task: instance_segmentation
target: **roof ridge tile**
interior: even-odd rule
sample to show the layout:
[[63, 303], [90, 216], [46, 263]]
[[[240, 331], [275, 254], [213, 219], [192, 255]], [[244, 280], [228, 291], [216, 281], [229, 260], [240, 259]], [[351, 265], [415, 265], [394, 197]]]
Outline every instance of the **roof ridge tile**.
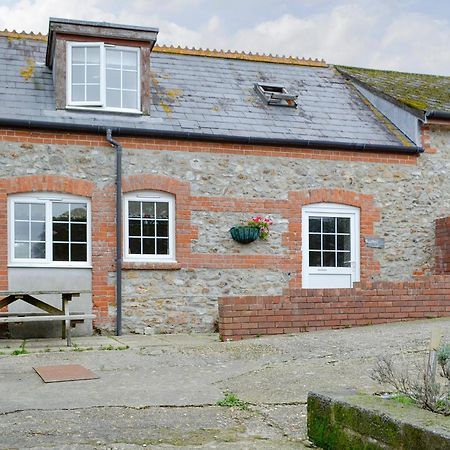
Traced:
[[[194, 56], [201, 56], [217, 58], [245, 60], [251, 61], [273, 63], [319, 67], [328, 67], [327, 63], [323, 60], [293, 56], [283, 56], [253, 52], [248, 52], [232, 50], [221, 50], [205, 48], [185, 47], [170, 45], [162, 45], [156, 44], [152, 50], [159, 53], [166, 53], [187, 55]], [[43, 41], [47, 40], [47, 35], [40, 33], [29, 32], [12, 30], [12, 31], [5, 29], [0, 32], [0, 36], [4, 36], [11, 40], [16, 39], [26, 39], [39, 40]]]

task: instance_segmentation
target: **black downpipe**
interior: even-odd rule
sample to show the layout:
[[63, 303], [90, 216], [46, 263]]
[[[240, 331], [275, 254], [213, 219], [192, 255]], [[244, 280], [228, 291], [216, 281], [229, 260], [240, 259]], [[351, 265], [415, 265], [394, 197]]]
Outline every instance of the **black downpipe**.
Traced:
[[122, 145], [112, 138], [112, 130], [107, 128], [106, 135], [106, 139], [116, 150], [116, 335], [119, 336], [122, 334]]

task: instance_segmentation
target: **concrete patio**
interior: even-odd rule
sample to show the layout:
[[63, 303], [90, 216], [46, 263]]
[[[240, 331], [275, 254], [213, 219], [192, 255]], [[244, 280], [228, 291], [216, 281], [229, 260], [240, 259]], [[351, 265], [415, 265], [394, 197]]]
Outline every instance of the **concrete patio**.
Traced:
[[[425, 354], [432, 328], [443, 328], [445, 341], [450, 341], [450, 318], [261, 338], [235, 342], [218, 342], [218, 335], [166, 335], [75, 338], [75, 347], [68, 349], [62, 339], [34, 340], [0, 340], [0, 449], [121, 449], [154, 448], [277, 449], [303, 448], [309, 445], [306, 438], [306, 395], [309, 390], [352, 388], [368, 392], [382, 389], [368, 376], [378, 356], [388, 353], [420, 362]], [[101, 378], [92, 380], [45, 384], [34, 371], [33, 366], [80, 364], [94, 371]], [[227, 392], [233, 392], [240, 399], [248, 403], [248, 408], [216, 406]]]

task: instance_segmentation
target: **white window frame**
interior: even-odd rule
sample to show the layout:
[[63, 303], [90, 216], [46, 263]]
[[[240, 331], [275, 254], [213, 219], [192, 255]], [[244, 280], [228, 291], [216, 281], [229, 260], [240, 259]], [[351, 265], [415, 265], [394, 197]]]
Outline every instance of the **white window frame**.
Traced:
[[[175, 196], [168, 193], [156, 191], [140, 191], [127, 194], [124, 195], [123, 206], [123, 225], [124, 230], [123, 249], [124, 261], [129, 262], [176, 262], [176, 257], [175, 253], [176, 249], [176, 219], [175, 215], [176, 213]], [[136, 201], [143, 202], [147, 201], [152, 202], [168, 202], [169, 206], [169, 219], [168, 223], [169, 227], [168, 237], [169, 243], [169, 253], [166, 255], [147, 255], [131, 254], [129, 251], [129, 201]]]
[[[310, 216], [331, 217], [351, 217], [351, 242], [354, 242], [351, 246], [351, 264], [350, 268], [353, 269], [352, 282], [360, 282], [360, 209], [349, 205], [332, 203], [317, 203], [304, 206], [302, 209], [302, 288], [309, 288], [309, 274], [311, 270], [309, 263], [309, 230], [308, 221]], [[338, 267], [334, 268], [327, 268], [327, 270], [339, 274], [341, 268]], [[322, 266], [316, 269], [312, 267], [312, 271], [321, 272]]]
[[[15, 194], [8, 196], [8, 251], [9, 255], [8, 262], [8, 266], [13, 267], [50, 267], [87, 268], [91, 267], [91, 250], [92, 246], [91, 233], [91, 203], [89, 198], [63, 194], [42, 192], [38, 193]], [[87, 207], [87, 261], [53, 261], [53, 240], [52, 236], [53, 230], [52, 204], [61, 202], [86, 203]], [[16, 202], [20, 203], [24, 202], [29, 203], [45, 204], [45, 259], [15, 258], [14, 253], [14, 206]]]
[[[140, 58], [140, 47], [134, 47], [118, 46], [101, 42], [66, 42], [66, 49], [67, 60], [66, 69], [66, 104], [69, 109], [79, 109], [84, 110], [88, 109], [105, 111], [110, 112], [119, 112], [126, 113], [141, 114], [141, 81]], [[134, 51], [137, 56], [137, 109], [106, 107], [106, 48], [130, 51]], [[100, 102], [89, 101], [79, 102], [72, 100], [72, 47], [100, 47]]]

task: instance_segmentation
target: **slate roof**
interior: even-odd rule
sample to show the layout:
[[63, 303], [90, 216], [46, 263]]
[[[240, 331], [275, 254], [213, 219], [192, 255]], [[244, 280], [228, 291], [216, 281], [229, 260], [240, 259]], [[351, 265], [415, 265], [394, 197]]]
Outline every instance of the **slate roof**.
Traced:
[[450, 77], [390, 71], [359, 68], [343, 66], [337, 66], [338, 70], [344, 74], [365, 85], [382, 93], [407, 106], [423, 111], [437, 111], [450, 112]]
[[[338, 73], [332, 68], [273, 63], [165, 52], [153, 52], [151, 58], [152, 107], [150, 116], [134, 116], [97, 112], [56, 110], [51, 71], [45, 65], [46, 41], [21, 35], [16, 37], [0, 35], [0, 118], [43, 120], [58, 123], [94, 124], [104, 126], [138, 128], [150, 130], [183, 131], [211, 135], [245, 136], [278, 139], [296, 139], [345, 143], [393, 145], [404, 146], [404, 141], [388, 129], [364, 102], [354, 88]], [[272, 82], [285, 85], [287, 89], [299, 94], [298, 109], [267, 105], [258, 97], [253, 87], [255, 82]]]

